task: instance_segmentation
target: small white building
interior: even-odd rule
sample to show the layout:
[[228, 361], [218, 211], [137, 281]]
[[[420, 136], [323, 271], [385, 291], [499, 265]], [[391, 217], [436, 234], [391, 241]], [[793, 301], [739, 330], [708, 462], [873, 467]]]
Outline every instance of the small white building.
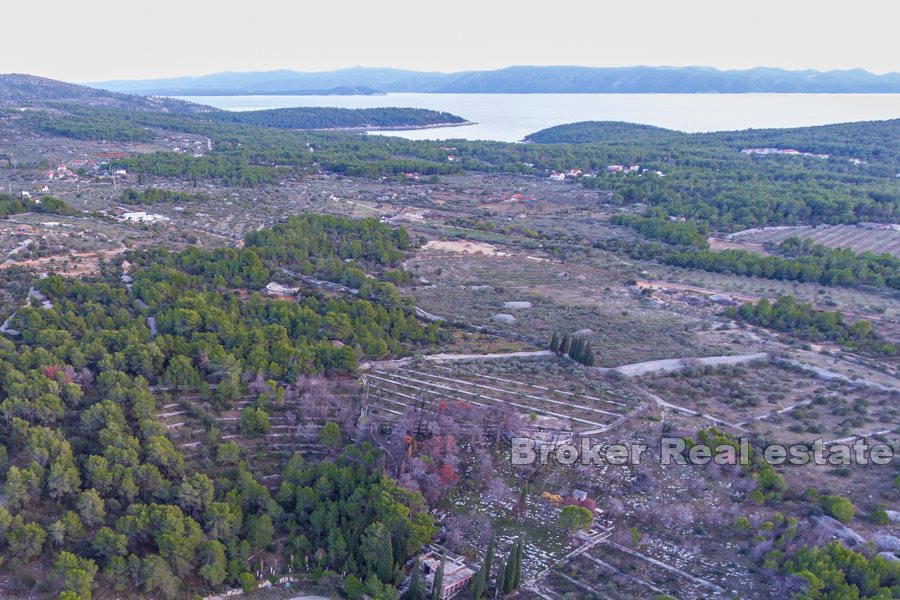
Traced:
[[264, 292], [271, 295], [280, 296], [289, 296], [297, 294], [299, 292], [299, 288], [295, 287], [288, 287], [276, 282], [270, 282], [264, 287]]
[[149, 223], [168, 221], [171, 219], [162, 215], [145, 213], [147, 212], [130, 212], [121, 214], [121, 219], [128, 222]]

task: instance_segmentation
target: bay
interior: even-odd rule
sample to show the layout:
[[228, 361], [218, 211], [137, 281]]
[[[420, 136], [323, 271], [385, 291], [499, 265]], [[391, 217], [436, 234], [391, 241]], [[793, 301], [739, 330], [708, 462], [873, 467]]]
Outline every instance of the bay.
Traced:
[[900, 118], [900, 95], [896, 94], [445, 94], [395, 93], [373, 96], [194, 96], [181, 99], [236, 111], [292, 107], [322, 106], [346, 108], [395, 107], [414, 107], [449, 112], [475, 123], [465, 126], [382, 132], [377, 134], [429, 140], [459, 139], [513, 142], [522, 140], [526, 135], [551, 126], [587, 120], [622, 121], [652, 125], [688, 132], [693, 132], [809, 126], [845, 122]]

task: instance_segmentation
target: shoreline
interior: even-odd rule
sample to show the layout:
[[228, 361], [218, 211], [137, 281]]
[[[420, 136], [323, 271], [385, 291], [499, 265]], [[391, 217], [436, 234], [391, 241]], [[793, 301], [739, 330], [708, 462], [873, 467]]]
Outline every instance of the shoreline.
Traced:
[[360, 133], [386, 131], [409, 131], [440, 128], [469, 126], [477, 124], [477, 122], [467, 120], [460, 122], [441, 122], [432, 124], [420, 125], [384, 126], [344, 127], [305, 129], [297, 129], [294, 131], [338, 132], [358, 132]]

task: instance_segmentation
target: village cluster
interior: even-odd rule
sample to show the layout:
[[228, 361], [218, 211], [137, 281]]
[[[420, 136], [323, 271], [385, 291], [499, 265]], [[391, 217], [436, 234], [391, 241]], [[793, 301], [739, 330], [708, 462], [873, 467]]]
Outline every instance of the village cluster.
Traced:
[[[610, 174], [621, 174], [625, 175], [632, 174], [638, 174], [638, 177], [648, 173], [659, 177], [665, 177], [665, 173], [659, 170], [643, 168], [639, 165], [635, 164], [628, 166], [620, 164], [608, 165], [606, 170]], [[598, 173], [585, 172], [577, 168], [573, 168], [566, 171], [553, 171], [549, 177], [552, 181], [563, 181], [569, 178], [577, 178], [581, 177], [590, 178], [597, 177]]]

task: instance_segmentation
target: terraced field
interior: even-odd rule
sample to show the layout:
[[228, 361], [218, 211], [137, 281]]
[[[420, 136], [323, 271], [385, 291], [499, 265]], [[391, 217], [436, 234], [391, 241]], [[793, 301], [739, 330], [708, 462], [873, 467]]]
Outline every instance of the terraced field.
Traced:
[[[169, 437], [178, 450], [184, 453], [186, 460], [206, 469], [215, 469], [214, 458], [219, 444], [234, 441], [240, 448], [240, 456], [271, 490], [278, 490], [283, 463], [296, 451], [302, 451], [305, 457], [324, 457], [323, 449], [318, 440], [318, 432], [324, 424], [335, 419], [326, 415], [311, 414], [303, 408], [303, 397], [286, 399], [282, 402], [269, 401], [266, 406], [270, 421], [269, 431], [265, 434], [253, 436], [243, 434], [238, 428], [242, 409], [257, 403], [257, 395], [246, 394], [223, 410], [218, 410], [194, 391], [182, 391], [173, 399], [167, 391], [162, 397], [170, 400], [161, 402], [156, 418], [166, 429]], [[354, 380], [339, 383], [339, 397], [350, 403], [359, 399], [358, 388]]]
[[900, 229], [893, 227], [854, 225], [841, 225], [837, 226], [819, 225], [820, 226], [772, 227], [742, 231], [728, 236], [728, 241], [752, 244], [777, 244], [790, 237], [809, 238], [822, 245], [839, 248], [849, 248], [859, 252], [887, 253], [900, 257]]
[[[582, 435], [606, 431], [638, 406], [636, 396], [611, 389], [593, 389], [579, 382], [546, 376], [541, 378], [517, 378], [513, 375], [499, 375], [468, 365], [462, 367], [437, 364], [409, 364], [394, 369], [376, 368], [366, 374], [370, 413], [390, 419], [400, 417], [408, 407], [435, 411], [441, 402], [463, 401], [478, 406], [505, 406], [526, 415], [533, 414], [558, 419], [570, 426], [573, 432]], [[529, 381], [542, 381], [538, 385]]]

